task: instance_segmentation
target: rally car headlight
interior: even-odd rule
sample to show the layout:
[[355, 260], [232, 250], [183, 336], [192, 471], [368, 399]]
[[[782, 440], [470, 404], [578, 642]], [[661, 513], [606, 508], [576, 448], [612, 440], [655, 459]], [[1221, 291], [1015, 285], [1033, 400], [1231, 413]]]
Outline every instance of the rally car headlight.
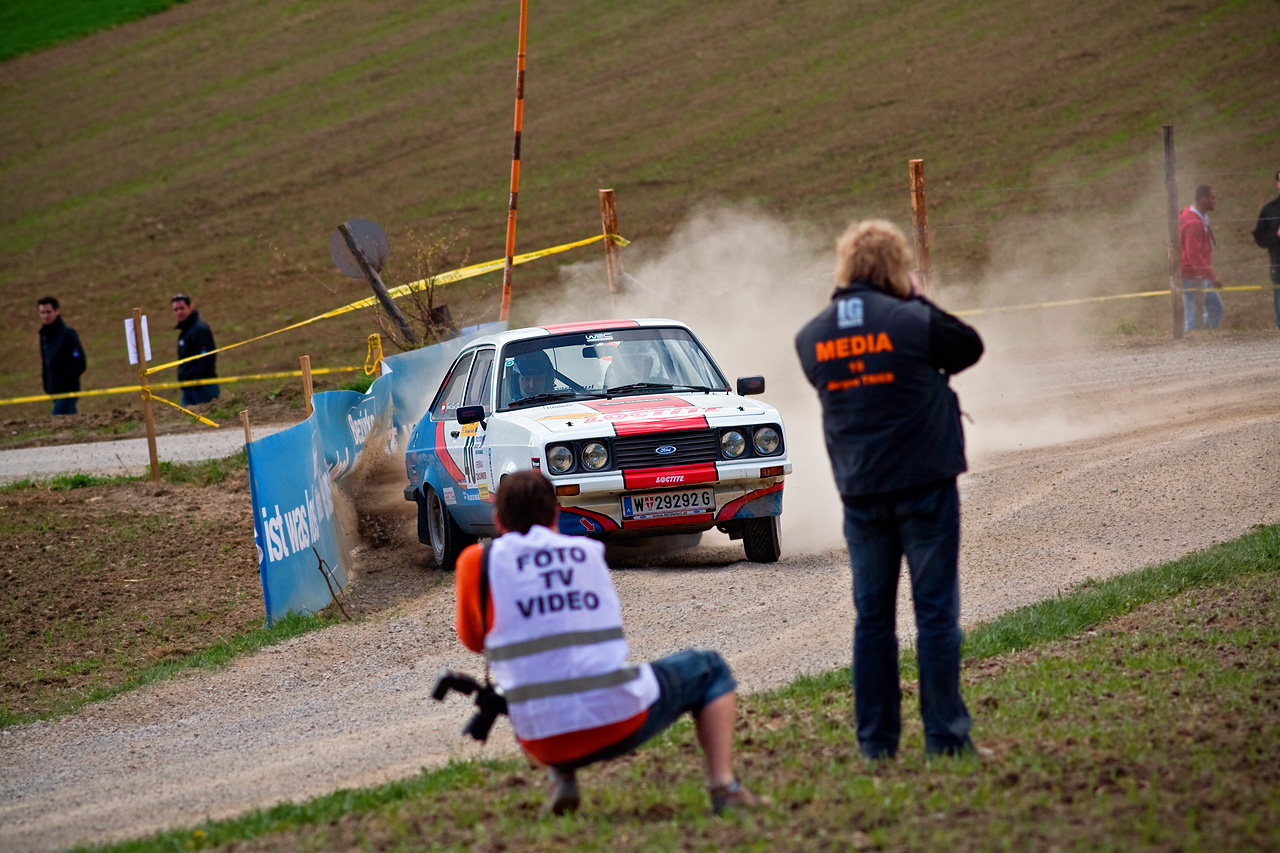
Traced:
[[742, 433], [736, 430], [727, 430], [721, 434], [720, 441], [721, 450], [724, 455], [729, 458], [736, 458], [742, 455], [746, 449], [746, 441]]
[[762, 455], [769, 455], [774, 453], [778, 448], [780, 441], [780, 437], [778, 431], [772, 427], [766, 426], [755, 430], [753, 438], [755, 448], [758, 453]]
[[547, 460], [548, 464], [553, 471], [557, 473], [564, 473], [570, 471], [575, 463], [572, 451], [568, 447], [561, 445], [556, 445], [547, 449]]
[[584, 467], [590, 470], [601, 470], [609, 464], [609, 454], [605, 445], [599, 442], [589, 442], [582, 447], [581, 456]]

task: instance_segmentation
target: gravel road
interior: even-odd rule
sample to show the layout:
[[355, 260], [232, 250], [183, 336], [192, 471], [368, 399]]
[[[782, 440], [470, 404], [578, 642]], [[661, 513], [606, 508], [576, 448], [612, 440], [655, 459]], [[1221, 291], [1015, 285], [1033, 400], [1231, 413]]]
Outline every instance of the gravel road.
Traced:
[[[42, 479], [61, 473], [82, 473], [102, 475], [144, 475], [150, 463], [147, 439], [126, 439], [117, 441], [18, 449], [0, 452], [0, 484], [27, 479]], [[186, 434], [157, 436], [157, 456], [162, 461], [179, 461], [190, 462], [224, 457], [235, 453], [244, 446], [244, 432], [238, 425]], [[256, 440], [286, 427], [265, 425], [253, 427], [253, 436]]]
[[[971, 471], [961, 479], [964, 513], [962, 557], [963, 621], [970, 625], [1089, 578], [1106, 577], [1238, 536], [1255, 524], [1280, 523], [1280, 335], [1198, 336], [1181, 342], [1110, 347], [1107, 352], [1002, 359], [997, 351], [955, 382], [968, 415]], [[428, 685], [443, 665], [477, 672], [479, 659], [458, 647], [452, 630], [453, 592], [446, 582], [361, 624], [337, 626], [249, 656], [220, 671], [194, 674], [92, 706], [67, 719], [0, 731], [0, 850], [46, 852], [79, 842], [119, 839], [347, 787], [379, 783], [479, 751], [458, 734], [471, 707], [458, 699], [442, 706], [428, 700]], [[800, 389], [781, 401], [798, 472], [788, 482], [783, 560], [769, 567], [743, 563], [739, 544], [708, 535], [697, 548], [658, 560], [629, 558], [615, 572], [634, 657], [649, 658], [691, 645], [718, 648], [727, 655], [745, 691], [784, 685], [798, 674], [849, 664], [852, 617], [847, 568], [814, 405]], [[376, 584], [377, 569], [357, 552], [354, 590]], [[510, 731], [501, 722], [484, 753], [511, 753]], [[404, 561], [421, 559], [417, 546], [404, 545]], [[974, 736], [981, 742], [984, 721], [977, 715]]]

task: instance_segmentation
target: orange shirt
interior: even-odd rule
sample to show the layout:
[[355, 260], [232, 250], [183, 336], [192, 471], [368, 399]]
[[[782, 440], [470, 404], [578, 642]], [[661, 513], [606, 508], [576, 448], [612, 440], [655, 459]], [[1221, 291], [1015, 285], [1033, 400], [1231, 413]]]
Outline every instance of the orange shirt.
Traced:
[[[482, 546], [477, 544], [466, 547], [457, 559], [455, 566], [456, 628], [459, 639], [470, 650], [481, 654], [484, 649], [485, 625], [492, 625], [494, 617], [492, 598], [486, 602], [485, 619], [481, 620], [480, 581]], [[649, 714], [647, 709], [634, 716], [608, 725], [532, 740], [519, 740], [522, 746], [528, 754], [543, 764], [553, 764], [571, 761], [618, 742], [638, 730]]]

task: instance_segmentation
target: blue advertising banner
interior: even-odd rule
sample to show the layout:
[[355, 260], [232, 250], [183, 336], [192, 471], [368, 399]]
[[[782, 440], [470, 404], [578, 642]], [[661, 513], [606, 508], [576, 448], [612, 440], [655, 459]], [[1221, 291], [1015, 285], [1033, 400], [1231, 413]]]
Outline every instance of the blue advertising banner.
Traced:
[[246, 445], [257, 551], [268, 625], [289, 612], [313, 613], [329, 605], [348, 582], [349, 572], [343, 534], [334, 510], [331, 482], [339, 482], [358, 466], [366, 447], [388, 444], [399, 429], [411, 429], [422, 416], [456, 354], [475, 337], [505, 330], [506, 323], [494, 323], [465, 330], [469, 333], [453, 340], [383, 359], [383, 373], [364, 394], [348, 390], [323, 392], [312, 397], [313, 413], [304, 422]]
[[393, 375], [387, 374], [380, 377], [372, 384], [366, 394], [348, 390], [330, 391], [313, 395], [312, 400], [314, 411], [311, 417], [317, 423], [325, 463], [335, 480], [340, 480], [355, 468], [358, 459], [369, 442], [386, 441], [393, 421], [392, 403]]
[[251, 442], [247, 447], [251, 498], [254, 510], [255, 537], [268, 624], [289, 612], [313, 613], [330, 604], [335, 593], [348, 583], [347, 567], [335, 516], [330, 477], [315, 417], [311, 417], [292, 428]]

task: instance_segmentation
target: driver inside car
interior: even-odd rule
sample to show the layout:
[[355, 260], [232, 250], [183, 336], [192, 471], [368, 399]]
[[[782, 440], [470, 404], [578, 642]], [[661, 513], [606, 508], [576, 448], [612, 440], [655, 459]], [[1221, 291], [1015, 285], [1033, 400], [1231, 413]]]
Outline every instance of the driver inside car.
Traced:
[[605, 381], [606, 388], [610, 389], [649, 381], [653, 373], [655, 359], [651, 348], [646, 341], [623, 341], [619, 345], [610, 365], [606, 372]]
[[555, 384], [554, 371], [549, 358], [544, 351], [539, 350], [517, 355], [514, 360], [513, 371], [516, 377], [517, 393], [513, 395], [513, 402], [538, 395], [552, 392]]

